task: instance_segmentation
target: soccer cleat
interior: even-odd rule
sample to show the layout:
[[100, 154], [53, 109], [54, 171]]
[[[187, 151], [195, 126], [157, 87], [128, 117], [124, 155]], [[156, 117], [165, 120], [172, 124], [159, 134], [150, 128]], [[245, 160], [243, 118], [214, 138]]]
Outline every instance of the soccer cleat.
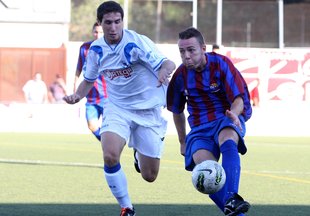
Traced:
[[134, 166], [137, 172], [140, 173], [141, 173], [141, 171], [138, 164], [138, 160], [136, 154], [137, 154], [137, 150], [135, 148], [134, 150]]
[[245, 213], [249, 210], [250, 206], [250, 204], [246, 201], [244, 201], [244, 200], [241, 196], [236, 193], [234, 193], [226, 202], [224, 208], [224, 214], [228, 216], [236, 216], [241, 213]]
[[122, 208], [121, 211], [120, 216], [135, 216], [136, 215], [135, 212], [134, 208], [130, 209], [132, 208]]

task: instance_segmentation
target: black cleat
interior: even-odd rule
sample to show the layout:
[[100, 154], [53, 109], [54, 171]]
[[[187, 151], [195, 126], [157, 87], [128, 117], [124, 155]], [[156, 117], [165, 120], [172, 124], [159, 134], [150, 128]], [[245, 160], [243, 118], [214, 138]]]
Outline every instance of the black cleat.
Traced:
[[226, 202], [224, 208], [224, 214], [228, 216], [236, 216], [241, 213], [245, 213], [249, 210], [250, 206], [250, 204], [246, 201], [244, 201], [244, 200], [241, 196], [236, 193], [234, 193]]
[[132, 208], [122, 208], [121, 211], [120, 216], [135, 216], [136, 215], [135, 212], [134, 208], [130, 209]]
[[136, 156], [137, 152], [137, 151], [138, 150], [134, 149], [134, 166], [137, 172], [140, 173], [141, 173], [141, 171], [139, 167], [138, 163], [137, 154]]

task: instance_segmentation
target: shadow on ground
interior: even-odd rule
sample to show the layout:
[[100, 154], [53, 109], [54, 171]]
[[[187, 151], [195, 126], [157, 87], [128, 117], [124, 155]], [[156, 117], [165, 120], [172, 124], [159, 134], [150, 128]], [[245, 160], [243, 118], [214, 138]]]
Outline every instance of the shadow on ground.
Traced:
[[[119, 216], [119, 208], [117, 205], [109, 204], [2, 204], [0, 206], [0, 215], [3, 216]], [[219, 216], [223, 215], [214, 205], [170, 205], [164, 204], [162, 205], [138, 204], [135, 205], [137, 216], [198, 216], [202, 215], [211, 216]], [[290, 215], [299, 216], [309, 216], [310, 206], [292, 205], [287, 205], [283, 206], [279, 205], [254, 205], [252, 207], [247, 215], [252, 216], [286, 216]]]

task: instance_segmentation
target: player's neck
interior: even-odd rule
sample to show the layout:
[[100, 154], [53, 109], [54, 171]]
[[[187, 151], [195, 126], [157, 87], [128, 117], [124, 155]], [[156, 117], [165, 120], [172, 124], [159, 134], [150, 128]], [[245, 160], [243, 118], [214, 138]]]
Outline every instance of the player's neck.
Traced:
[[206, 58], [203, 58], [200, 64], [196, 69], [196, 72], [201, 72], [206, 68], [207, 62]]

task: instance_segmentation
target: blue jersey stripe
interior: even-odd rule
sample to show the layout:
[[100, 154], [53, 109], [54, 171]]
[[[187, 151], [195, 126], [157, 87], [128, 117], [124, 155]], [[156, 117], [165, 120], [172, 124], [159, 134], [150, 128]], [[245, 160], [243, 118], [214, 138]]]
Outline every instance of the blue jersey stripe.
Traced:
[[207, 62], [207, 66], [203, 72], [197, 72], [193, 70], [187, 70], [183, 64], [177, 69], [172, 78], [169, 85], [167, 95], [167, 109], [175, 113], [179, 113], [183, 112], [186, 101], [189, 114], [188, 120], [191, 127], [203, 124], [220, 118], [224, 116], [227, 109], [230, 109], [231, 104], [237, 96], [242, 96], [244, 103], [244, 110], [242, 114], [247, 121], [251, 116], [252, 111], [250, 103], [250, 98], [247, 86], [241, 74], [227, 57], [212, 53], [206, 53]]

